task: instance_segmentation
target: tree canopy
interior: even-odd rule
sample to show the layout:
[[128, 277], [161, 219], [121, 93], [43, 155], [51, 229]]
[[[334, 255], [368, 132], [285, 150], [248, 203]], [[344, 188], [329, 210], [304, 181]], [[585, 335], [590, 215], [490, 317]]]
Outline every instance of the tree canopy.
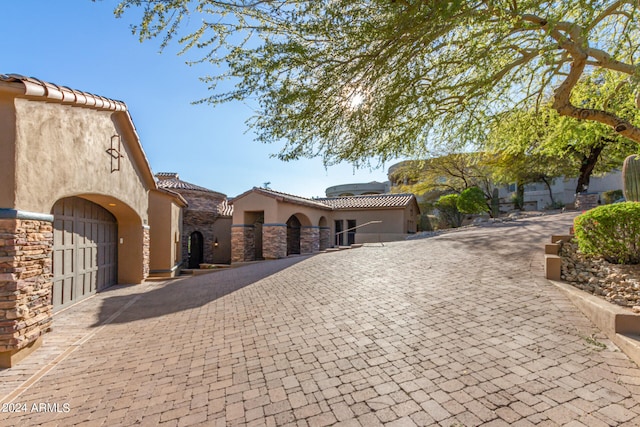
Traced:
[[[527, 163], [517, 167], [518, 158], [534, 166], [533, 175], [540, 173], [549, 177], [559, 176], [578, 177], [576, 194], [586, 190], [592, 173], [604, 173], [616, 168], [620, 168], [625, 157], [638, 151], [638, 144], [617, 133], [611, 128], [598, 122], [576, 120], [569, 117], [559, 115], [548, 100], [537, 109], [507, 111], [501, 114], [499, 120], [494, 121], [492, 128], [486, 141], [485, 148], [507, 158], [505, 165], [508, 172], [527, 169]], [[585, 78], [574, 90], [573, 98], [575, 102], [588, 108], [597, 108], [603, 106], [634, 122], [640, 121], [640, 111], [630, 101], [623, 91], [628, 90], [625, 80], [612, 80], [601, 73], [595, 73]]]
[[[571, 95], [577, 84], [597, 69], [624, 81], [628, 89], [622, 94], [640, 108], [639, 81], [640, 40], [639, 3], [635, 0], [579, 0], [556, 2], [528, 0], [323, 0], [123, 0], [115, 12], [119, 16], [130, 8], [143, 7], [144, 13], [140, 24], [132, 29], [143, 39], [161, 36], [165, 44], [177, 36], [185, 50], [195, 49], [216, 68], [204, 79], [212, 90], [205, 103], [249, 99], [256, 103], [256, 113], [250, 124], [261, 142], [285, 141], [279, 156], [282, 160], [319, 156], [328, 164], [345, 160], [361, 166], [373, 159], [384, 161], [399, 156], [424, 156], [434, 145], [480, 141], [486, 136], [486, 123], [504, 110], [535, 108], [541, 101], [552, 97], [552, 107], [559, 115], [602, 123], [627, 138], [640, 143], [640, 124], [603, 104], [588, 106], [577, 104]], [[230, 91], [216, 85], [229, 77], [235, 85]]]

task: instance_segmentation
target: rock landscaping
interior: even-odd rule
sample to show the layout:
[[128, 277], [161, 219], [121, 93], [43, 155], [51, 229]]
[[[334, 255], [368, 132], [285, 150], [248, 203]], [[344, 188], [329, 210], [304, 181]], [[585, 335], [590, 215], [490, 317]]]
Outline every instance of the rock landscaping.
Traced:
[[577, 242], [573, 240], [566, 242], [561, 242], [559, 253], [562, 259], [561, 278], [575, 287], [591, 293], [617, 305], [630, 308], [635, 312], [640, 313], [640, 265], [624, 265], [612, 264], [601, 258], [588, 257], [579, 252]]

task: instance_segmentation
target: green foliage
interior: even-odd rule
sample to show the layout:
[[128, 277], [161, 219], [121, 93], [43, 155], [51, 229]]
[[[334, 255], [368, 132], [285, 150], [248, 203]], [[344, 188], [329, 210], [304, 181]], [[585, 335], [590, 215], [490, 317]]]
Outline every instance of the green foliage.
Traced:
[[601, 256], [609, 262], [621, 264], [640, 264], [640, 202], [625, 202], [615, 204], [605, 205], [592, 209], [574, 219], [574, 228], [580, 251], [587, 255]]
[[524, 200], [522, 195], [515, 193], [511, 196], [511, 200], [513, 204], [514, 209], [521, 210], [525, 209], [524, 208]]
[[[548, 100], [535, 108], [524, 110], [519, 109], [502, 113], [499, 120], [492, 123], [486, 144], [487, 150], [505, 158], [503, 171], [500, 176], [512, 182], [520, 179], [524, 182], [540, 181], [541, 176], [552, 177], [562, 176], [583, 178], [583, 184], [587, 183], [592, 173], [604, 173], [620, 168], [625, 157], [637, 151], [637, 143], [629, 139], [616, 134], [610, 127], [594, 121], [578, 121], [572, 118], [559, 115], [552, 107], [552, 101]], [[599, 72], [586, 79], [574, 88], [573, 100], [586, 108], [598, 109], [606, 107], [635, 123], [640, 123], [640, 110], [633, 105], [631, 94], [622, 100], [618, 99], [617, 92], [629, 90], [622, 79]], [[575, 191], [580, 192], [585, 189], [581, 188]]]
[[462, 213], [458, 210], [457, 206], [457, 202], [459, 198], [459, 194], [449, 194], [447, 195], [441, 196], [435, 204], [435, 206], [438, 210], [439, 217], [444, 220], [448, 226], [455, 228], [462, 226], [463, 217]]
[[614, 190], [606, 191], [602, 193], [602, 200], [604, 204], [610, 204], [622, 198], [623, 196], [623, 191], [619, 189], [618, 190]]
[[435, 217], [431, 215], [425, 214], [424, 213], [420, 215], [419, 222], [419, 231], [433, 231], [434, 229], [435, 221]]
[[[555, 90], [557, 109], [582, 119], [602, 121], [640, 142], [640, 131], [627, 121], [622, 110], [611, 110], [607, 105], [586, 110], [570, 105], [574, 84], [597, 68], [612, 75], [637, 76], [639, 59], [640, 7], [636, 1], [526, 1], [479, 2], [459, 1], [355, 1], [351, 0], [309, 1], [280, 0], [264, 1], [228, 0], [121, 0], [116, 10], [117, 17], [136, 7], [142, 8], [142, 21], [132, 29], [142, 40], [160, 36], [164, 45], [177, 37], [185, 50], [196, 49], [199, 61], [213, 65], [213, 75], [202, 79], [213, 93], [201, 102], [218, 103], [232, 101], [248, 101], [256, 114], [249, 123], [256, 132], [258, 141], [284, 143], [277, 157], [284, 160], [321, 156], [327, 165], [345, 160], [359, 165], [368, 164], [373, 157], [383, 161], [403, 156], [423, 158], [436, 146], [463, 145], [485, 139], [487, 122], [516, 107], [527, 110], [538, 105], [546, 94]], [[619, 91], [621, 97], [633, 97], [632, 91]]]
[[407, 161], [400, 163], [397, 167], [390, 171], [390, 179], [395, 185], [394, 191], [407, 192], [429, 196], [433, 194], [438, 197], [444, 193], [454, 192], [459, 193], [466, 189], [474, 186], [482, 189], [487, 199], [491, 197], [492, 158], [484, 153], [476, 152], [472, 153], [452, 153], [418, 161]]
[[623, 165], [622, 176], [623, 174], [623, 189], [626, 200], [636, 202], [640, 201], [640, 156], [636, 155], [631, 155], [626, 158]]
[[468, 214], [476, 214], [488, 212], [488, 206], [483, 193], [481, 189], [477, 187], [470, 187], [461, 192], [456, 202], [456, 206], [461, 213]]

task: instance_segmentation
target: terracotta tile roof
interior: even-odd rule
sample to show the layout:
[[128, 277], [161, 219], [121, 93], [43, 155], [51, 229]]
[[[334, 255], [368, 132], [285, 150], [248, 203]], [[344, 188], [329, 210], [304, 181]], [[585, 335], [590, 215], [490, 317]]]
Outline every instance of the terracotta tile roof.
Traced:
[[315, 200], [337, 210], [344, 209], [360, 209], [383, 208], [402, 208], [408, 206], [411, 201], [416, 197], [412, 194], [380, 194], [376, 195], [367, 195], [327, 198], [321, 198]]
[[270, 189], [255, 187], [237, 196], [231, 200], [231, 203], [253, 192], [262, 194], [276, 199], [279, 201], [285, 201], [291, 203], [303, 205], [317, 208], [326, 209], [331, 209], [331, 207], [316, 200], [280, 192]]
[[188, 203], [184, 197], [178, 193], [174, 191], [168, 189], [162, 188], [158, 188], [154, 191], [157, 191], [161, 193], [167, 194], [171, 196], [182, 204], [182, 207], [188, 207]]
[[233, 214], [233, 205], [230, 204], [226, 198], [223, 202], [218, 205], [218, 213], [220, 216], [224, 216], [231, 217]]
[[309, 199], [269, 189], [254, 187], [254, 188], [234, 198], [231, 202], [232, 203], [236, 200], [254, 192], [275, 198], [280, 201], [285, 201], [296, 204], [300, 204], [312, 207], [335, 210], [346, 209], [364, 209], [387, 208], [404, 208], [416, 197], [412, 194], [389, 194], [367, 195], [343, 197], [327, 198]]
[[127, 107], [125, 103], [107, 98], [47, 82], [38, 79], [17, 74], [0, 74], [0, 82], [13, 83], [21, 83], [24, 87], [24, 95], [30, 97], [42, 97], [63, 103], [67, 103], [94, 108], [116, 111], [126, 111]]
[[226, 195], [179, 179], [179, 174], [172, 172], [160, 172], [155, 175], [158, 180], [156, 185], [160, 188], [175, 190], [185, 190], [198, 191], [210, 193], [218, 195], [222, 198], [226, 199]]

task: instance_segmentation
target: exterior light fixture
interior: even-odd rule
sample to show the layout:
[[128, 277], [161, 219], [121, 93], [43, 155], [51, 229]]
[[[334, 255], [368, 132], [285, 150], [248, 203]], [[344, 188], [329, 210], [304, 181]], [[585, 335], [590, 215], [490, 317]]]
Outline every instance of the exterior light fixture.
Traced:
[[110, 155], [111, 161], [111, 172], [120, 171], [121, 162], [121, 158], [124, 156], [121, 153], [121, 136], [116, 134], [111, 137], [110, 143], [111, 147], [105, 151]]
[[219, 244], [217, 237], [216, 237], [214, 241], [214, 248], [216, 248], [220, 245]]

